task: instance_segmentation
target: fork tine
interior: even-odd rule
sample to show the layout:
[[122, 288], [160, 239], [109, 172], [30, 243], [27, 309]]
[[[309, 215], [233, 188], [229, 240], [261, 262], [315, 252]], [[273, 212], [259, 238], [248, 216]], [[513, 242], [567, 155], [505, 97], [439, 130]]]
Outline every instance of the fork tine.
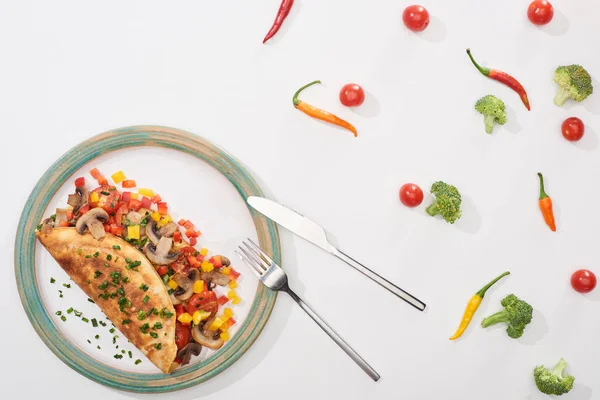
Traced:
[[262, 275], [264, 271], [258, 267], [244, 254], [237, 250], [234, 251], [250, 269], [260, 278]]
[[275, 264], [275, 262], [261, 249], [259, 245], [255, 243], [252, 239], [248, 238], [248, 240], [253, 246], [260, 254], [269, 264]]
[[240, 246], [239, 247], [246, 256], [256, 264], [258, 265], [265, 270], [267, 270], [269, 266], [265, 265], [265, 261], [263, 260], [254, 253], [251, 248], [246, 242], [242, 242], [242, 245]]

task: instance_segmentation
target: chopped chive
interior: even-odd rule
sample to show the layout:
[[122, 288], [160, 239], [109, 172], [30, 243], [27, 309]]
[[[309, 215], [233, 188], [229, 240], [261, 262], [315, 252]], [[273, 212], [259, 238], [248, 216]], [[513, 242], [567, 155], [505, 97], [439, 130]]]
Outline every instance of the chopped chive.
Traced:
[[143, 303], [147, 304], [148, 300], [149, 300], [149, 296], [147, 295], [143, 298], [142, 302], [143, 300]]
[[128, 324], [132, 321], [129, 319], [125, 319], [127, 320], [123, 320], [122, 323], [124, 325]]
[[101, 348], [98, 344], [97, 349], [101, 350]]
[[142, 320], [146, 318], [147, 317], [147, 313], [142, 310], [138, 310], [138, 320]]
[[169, 283], [170, 278], [171, 277], [167, 274], [165, 274], [162, 278], [164, 284], [167, 285], [168, 281]]
[[85, 317], [84, 316], [81, 320], [86, 323], [90, 322], [89, 321], [89, 319]]
[[135, 363], [133, 364], [137, 365], [141, 363], [143, 361], [139, 359], [136, 359]]
[[114, 357], [116, 359], [121, 359], [124, 357], [120, 354], [115, 354]]
[[96, 319], [94, 318], [93, 317], [91, 321], [93, 326], [94, 327], [98, 327], [98, 324]]
[[62, 321], [66, 321], [67, 320], [66, 316], [62, 315], [61, 318]]
[[125, 354], [126, 352], [123, 348], [121, 351], [122, 354]]
[[74, 310], [71, 306], [66, 312], [69, 314], [71, 314]]
[[59, 295], [60, 298], [63, 298], [63, 294], [61, 292]]
[[130, 351], [128, 351], [129, 358], [131, 359], [132, 357], [132, 352]]
[[87, 341], [90, 345], [91, 343], [91, 342], [88, 338]]
[[120, 347], [117, 345], [114, 347], [117, 349]]
[[129, 264], [133, 261], [131, 259], [127, 258], [125, 258], [125, 262], [128, 264]]
[[102, 299], [107, 300], [109, 296], [108, 293], [105, 292], [105, 293], [99, 295], [99, 298], [104, 298]]
[[103, 321], [99, 321], [99, 324], [104, 327], [106, 327], [106, 323]]
[[111, 195], [110, 194], [109, 192], [105, 191], [100, 191], [100, 194], [107, 196]]
[[124, 293], [124, 289], [122, 286], [117, 289], [117, 293], [122, 296], [124, 296], [125, 292]]
[[116, 341], [119, 336], [118, 335], [114, 335], [113, 340], [113, 344], [116, 344]]
[[77, 249], [77, 254], [80, 255], [82, 254], [82, 249], [80, 248]]
[[160, 316], [163, 318], [171, 318], [173, 315], [173, 313], [169, 311], [165, 308], [163, 308], [160, 313]]
[[193, 254], [194, 257], [198, 256], [200, 254], [199, 251], [195, 251]]
[[97, 258], [98, 257], [100, 253], [98, 251], [94, 253], [93, 256], [95, 258]]
[[123, 276], [121, 279], [123, 283], [127, 283], [129, 282], [129, 278], [127, 276]]
[[122, 248], [118, 245], [113, 245], [112, 248], [116, 250], [120, 250]]
[[158, 334], [155, 332], [151, 332], [149, 333], [151, 337], [156, 338], [158, 338]]
[[55, 283], [55, 280], [52, 276], [50, 279], [50, 283], [53, 283], [51, 284]]
[[109, 267], [109, 264], [108, 263], [104, 263], [105, 268], [106, 267]]
[[62, 315], [62, 311], [58, 310], [60, 311], [56, 311], [55, 314], [55, 315], [59, 316]]
[[63, 283], [63, 285], [62, 286], [66, 288], [70, 288], [72, 286], [69, 284]]
[[149, 289], [148, 285], [147, 285], [143, 283], [142, 283], [140, 287], [138, 288], [144, 291], [147, 291]]
[[168, 294], [170, 295], [174, 293], [174, 290], [171, 288], [168, 289]]
[[103, 273], [97, 270], [96, 270], [94, 274], [94, 277], [95, 279], [102, 275], [103, 275]]
[[104, 281], [101, 285], [98, 286], [98, 289], [103, 290], [105, 290], [108, 286], [108, 281]]
[[160, 343], [156, 343], [158, 344], [154, 344], [154, 348], [157, 348], [155, 349], [160, 350], [162, 348], [162, 344]]
[[98, 335], [99, 334], [95, 335], [95, 339], [97, 340], [101, 337]]
[[83, 313], [77, 310], [74, 310], [74, 314], [78, 317], [82, 317], [81, 316]]
[[156, 330], [157, 329], [161, 329], [163, 328], [162, 323], [158, 322], [156, 322], [152, 328], [152, 329]]
[[109, 262], [110, 261], [112, 260], [112, 255], [110, 254], [108, 254], [106, 258]]
[[88, 259], [93, 257], [90, 255], [86, 255], [85, 258]]
[[113, 328], [112, 327], [109, 331], [111, 334], [115, 332], [115, 329]]
[[148, 323], [143, 324], [140, 328], [140, 331], [143, 333], [147, 333], [149, 329], [150, 328]]
[[110, 275], [112, 279], [113, 283], [118, 284], [119, 284], [120, 276], [120, 272], [118, 271], [114, 271], [110, 273]]
[[95, 304], [95, 302], [90, 298], [86, 299], [90, 302]]
[[89, 278], [87, 281], [88, 284], [91, 284], [91, 280]]

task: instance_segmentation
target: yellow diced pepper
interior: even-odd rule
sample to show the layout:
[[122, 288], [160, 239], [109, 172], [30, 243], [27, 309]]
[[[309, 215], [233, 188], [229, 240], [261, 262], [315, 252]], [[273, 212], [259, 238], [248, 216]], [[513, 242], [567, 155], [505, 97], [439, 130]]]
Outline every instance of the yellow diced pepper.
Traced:
[[159, 213], [155, 211], [151, 214], [151, 218], [156, 222], [158, 222], [161, 218], [161, 217], [160, 213]]
[[228, 285], [231, 289], [235, 289], [237, 286], [237, 282], [233, 280], [231, 280], [228, 284]]
[[214, 268], [213, 264], [209, 262], [205, 261], [201, 263], [201, 268], [203, 272], [209, 272], [213, 270]]
[[127, 237], [130, 239], [140, 239], [140, 226], [138, 225], [131, 225], [126, 228], [128, 228], [127, 233], [128, 231]]
[[193, 321], [195, 325], [198, 325], [200, 322], [209, 318], [211, 314], [212, 313], [201, 310], [198, 310], [196, 311], [195, 311], [192, 317], [193, 317]]
[[116, 184], [118, 184], [125, 180], [126, 177], [122, 171], [117, 171], [119, 172], [114, 173], [111, 177], [115, 183]]
[[130, 195], [130, 199], [134, 199], [137, 200], [139, 199], [139, 195], [136, 193], [131, 193]]
[[90, 196], [90, 202], [95, 203], [97, 203], [99, 200], [99, 196], [97, 192], [92, 192], [92, 194]]
[[202, 280], [198, 280], [194, 282], [194, 284], [193, 289], [194, 293], [200, 293], [204, 291], [204, 281]]
[[223, 341], [227, 341], [230, 340], [230, 334], [227, 332], [222, 332], [220, 335], [220, 336]]
[[206, 257], [208, 253], [208, 250], [205, 248], [201, 248], [200, 253], [202, 256]]
[[234, 299], [237, 295], [236, 291], [232, 289], [228, 292], [227, 297], [230, 299]]
[[174, 290], [178, 288], [178, 283], [171, 279], [170, 278], [167, 284], [170, 288]]
[[142, 196], [153, 197], [154, 195], [154, 193], [152, 189], [144, 188], [139, 188], [138, 190], [139, 194], [144, 195]]
[[223, 313], [228, 319], [234, 316], [234, 313], [231, 308], [228, 307], [224, 309]]
[[221, 326], [220, 328], [221, 332], [227, 332], [229, 329], [229, 324], [224, 321], [224, 322]]
[[158, 221], [157, 226], [161, 227], [166, 225], [170, 222], [172, 222], [172, 218], [169, 215], [165, 215]]
[[238, 304], [240, 303], [242, 299], [238, 296], [237, 296], [232, 300], [232, 304]]
[[221, 269], [221, 273], [225, 275], [229, 275], [230, 271], [231, 271], [231, 267], [224, 267]]
[[224, 323], [224, 322], [221, 318], [217, 317], [212, 323], [209, 328], [209, 330], [215, 331], [219, 329]]
[[193, 318], [188, 312], [181, 314], [178, 318], [177, 317], [178, 321], [185, 325], [189, 325], [192, 322]]

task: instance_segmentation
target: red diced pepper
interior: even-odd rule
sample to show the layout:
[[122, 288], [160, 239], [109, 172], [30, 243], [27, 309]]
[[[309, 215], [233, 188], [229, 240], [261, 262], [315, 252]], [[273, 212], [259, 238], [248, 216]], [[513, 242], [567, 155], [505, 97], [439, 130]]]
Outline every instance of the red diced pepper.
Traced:
[[122, 225], [122, 217], [129, 212], [129, 207], [128, 203], [130, 199], [128, 199], [127, 202], [123, 202], [118, 206], [114, 219], [115, 219], [115, 223], [118, 227]]
[[221, 256], [217, 255], [210, 258], [209, 261], [214, 267], [218, 269], [222, 267], [223, 265]]
[[134, 199], [130, 199], [129, 204], [129, 208], [134, 211], [138, 211], [142, 206], [142, 202], [138, 200]]
[[145, 197], [142, 197], [141, 203], [142, 201], [142, 206], [140, 207], [148, 209], [151, 207], [152, 203], [152, 202], [149, 198]]
[[195, 248], [190, 246], [186, 246], [180, 250], [183, 254], [188, 255], [192, 254], [196, 252], [196, 250]]
[[125, 191], [124, 191], [121, 196], [121, 200], [125, 202], [129, 202], [129, 201], [131, 197], [131, 192]]
[[101, 177], [101, 173], [99, 172], [97, 168], [93, 168], [93, 169], [89, 171], [89, 172], [94, 179], [99, 179], [97, 178]]
[[86, 213], [90, 210], [90, 205], [88, 204], [85, 205], [79, 208], [78, 212], [81, 216], [82, 215]]
[[236, 321], [233, 317], [231, 318], [228, 320], [227, 321], [227, 325], [228, 323], [229, 327], [233, 326], [236, 322]]
[[203, 291], [206, 292], [208, 291], [208, 285], [206, 281], [204, 281]]
[[190, 238], [189, 241], [191, 246], [195, 246], [197, 243], [197, 239], [194, 237]]
[[201, 255], [203, 254], [198, 254], [196, 257], [196, 259], [200, 262], [204, 261], [205, 256]]
[[80, 177], [75, 180], [75, 186], [77, 187], [81, 186], [85, 186], [85, 179], [84, 177]]
[[179, 305], [175, 305], [176, 317], [180, 317], [178, 316], [180, 315], [186, 312], [186, 311], [183, 305], [181, 304], [177, 304]]
[[174, 243], [175, 242], [181, 242], [181, 233], [180, 231], [176, 231], [173, 236]]
[[180, 263], [176, 262], [178, 263], [173, 263], [170, 265], [174, 272], [178, 273], [182, 273], [186, 271], [188, 269], [184, 264]]
[[184, 219], [180, 219], [178, 222], [178, 223], [180, 226], [184, 226], [186, 222], [186, 220]]
[[195, 266], [199, 264], [198, 260], [192, 255], [191, 255], [187, 257], [187, 259], [190, 264], [190, 265]]
[[124, 228], [115, 224], [111, 224], [110, 231], [110, 233], [117, 236], [121, 236], [123, 234]]
[[194, 227], [193, 223], [191, 221], [187, 220], [183, 225], [185, 228], [189, 230], [189, 229], [193, 229]]
[[161, 196], [159, 194], [155, 194], [152, 198], [152, 202], [155, 203], [161, 202], [162, 200]]
[[161, 265], [163, 266], [158, 267], [157, 271], [160, 276], [162, 276], [168, 273], [168, 267], [165, 265]]
[[195, 238], [199, 236], [197, 231], [196, 231], [192, 228], [186, 230], [185, 235], [189, 238]]
[[234, 268], [231, 268], [229, 273], [228, 276], [230, 279], [236, 281], [241, 274], [233, 269]]
[[168, 212], [168, 206], [166, 202], [161, 202], [157, 203], [157, 211], [162, 215], [166, 215]]
[[73, 210], [67, 210], [66, 213], [66, 217], [68, 221], [71, 221], [73, 219], [74, 215]]
[[108, 181], [107, 180], [104, 176], [100, 176], [97, 180], [99, 185], [102, 186], [108, 185]]
[[124, 180], [122, 183], [122, 187], [125, 188], [132, 188], [136, 187], [136, 183], [135, 180]]
[[70, 223], [67, 221], [60, 221], [60, 222], [59, 226], [62, 227], [70, 227]]
[[229, 302], [229, 298], [226, 296], [222, 295], [217, 299], [219, 304], [222, 306]]
[[111, 228], [111, 225], [108, 223], [103, 225], [104, 227], [105, 232], [110, 232]]

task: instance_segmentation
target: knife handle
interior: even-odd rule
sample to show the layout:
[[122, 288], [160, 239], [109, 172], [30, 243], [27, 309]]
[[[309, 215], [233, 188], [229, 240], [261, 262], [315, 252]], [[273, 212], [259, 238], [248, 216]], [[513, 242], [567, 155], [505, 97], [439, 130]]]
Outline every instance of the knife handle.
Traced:
[[340, 250], [336, 249], [334, 255], [344, 262], [357, 270], [403, 300], [420, 311], [424, 311], [426, 304], [409, 293], [379, 275], [367, 267]]

